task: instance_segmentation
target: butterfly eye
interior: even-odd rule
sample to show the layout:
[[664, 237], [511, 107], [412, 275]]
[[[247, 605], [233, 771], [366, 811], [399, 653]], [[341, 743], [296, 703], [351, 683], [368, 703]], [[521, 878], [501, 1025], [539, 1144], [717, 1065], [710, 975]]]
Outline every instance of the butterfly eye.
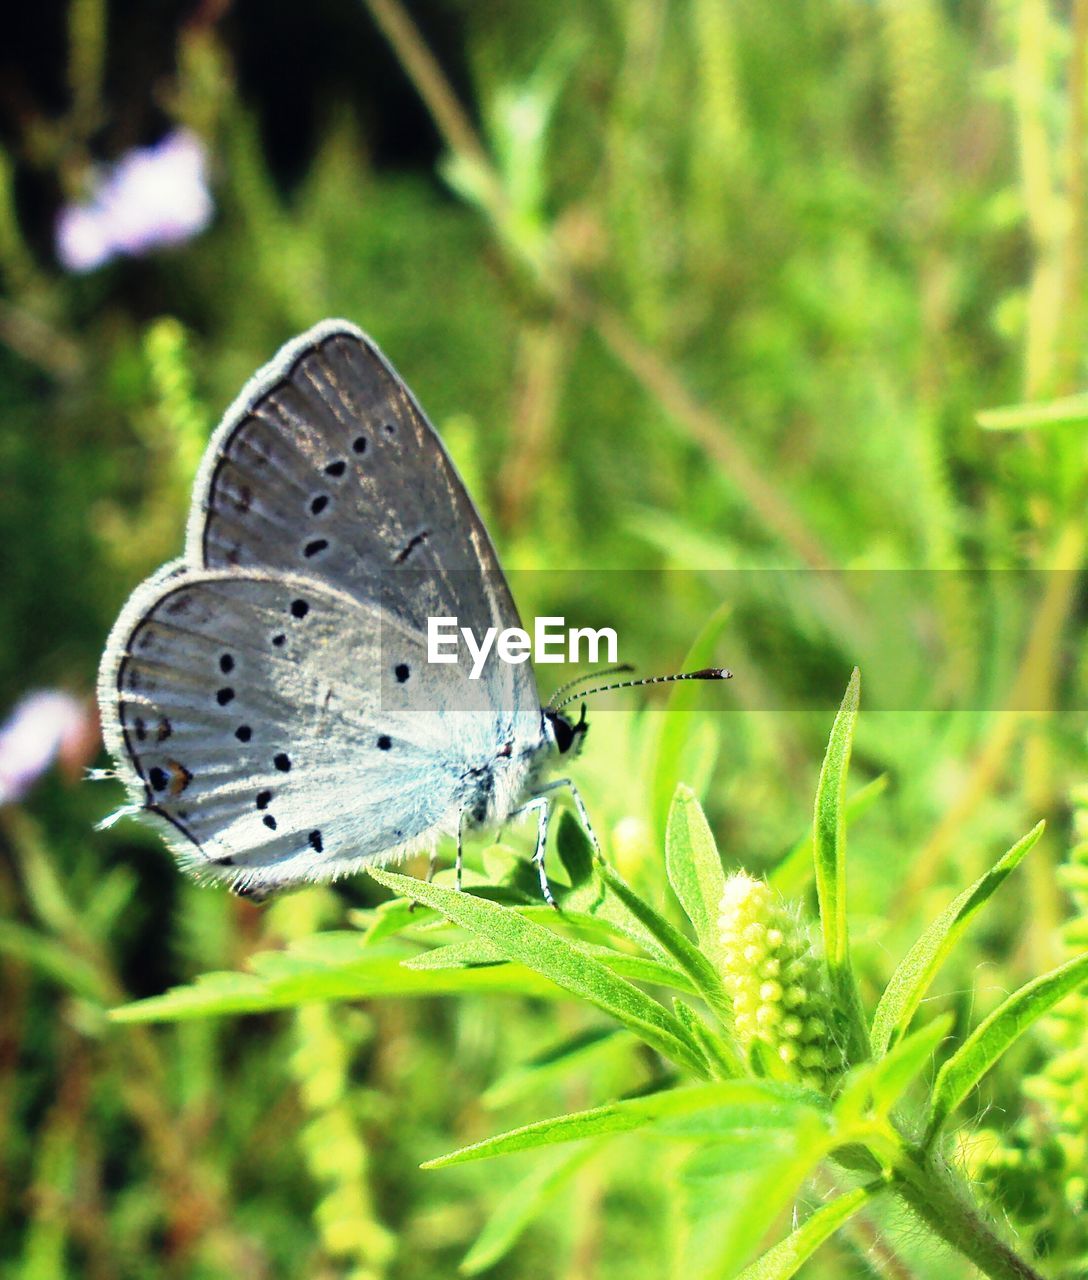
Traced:
[[562, 714], [548, 712], [547, 717], [551, 725], [556, 747], [560, 754], [566, 754], [571, 748], [575, 740], [576, 734], [575, 726]]

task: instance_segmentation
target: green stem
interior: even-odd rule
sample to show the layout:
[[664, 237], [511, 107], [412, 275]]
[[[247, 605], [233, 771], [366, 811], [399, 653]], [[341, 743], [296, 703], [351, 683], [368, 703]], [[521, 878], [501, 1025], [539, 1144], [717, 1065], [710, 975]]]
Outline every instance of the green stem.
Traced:
[[905, 1145], [895, 1167], [897, 1176], [896, 1189], [924, 1222], [940, 1237], [975, 1264], [990, 1280], [1044, 1280], [1040, 1274], [1009, 1247], [964, 1196], [947, 1172], [937, 1166], [915, 1147]]

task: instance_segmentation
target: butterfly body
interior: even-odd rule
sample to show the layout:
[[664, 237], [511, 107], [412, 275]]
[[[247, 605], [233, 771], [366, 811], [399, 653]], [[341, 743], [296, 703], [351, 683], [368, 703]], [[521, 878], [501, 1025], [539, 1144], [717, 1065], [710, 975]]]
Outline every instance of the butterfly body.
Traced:
[[134, 810], [157, 820], [184, 869], [256, 897], [303, 882], [327, 880], [433, 848], [441, 835], [460, 837], [465, 828], [498, 826], [526, 807], [537, 810], [541, 885], [550, 902], [542, 862], [547, 819], [538, 802], [549, 767], [580, 744], [585, 727], [541, 706], [531, 666], [491, 661], [477, 682], [459, 667], [427, 662], [427, 617], [458, 616], [480, 631], [518, 625], [518, 615], [489, 537], [438, 437], [404, 384], [373, 343], [350, 323], [332, 320], [297, 338], [249, 382], [212, 437], [196, 480], [184, 554], [136, 589], [113, 628], [101, 665], [98, 694], [107, 746], [116, 758]]

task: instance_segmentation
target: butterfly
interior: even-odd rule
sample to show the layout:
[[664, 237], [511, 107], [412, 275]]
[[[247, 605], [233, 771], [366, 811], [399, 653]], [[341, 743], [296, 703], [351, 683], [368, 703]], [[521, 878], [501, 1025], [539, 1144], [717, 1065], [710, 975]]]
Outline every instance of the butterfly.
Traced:
[[[583, 800], [569, 777], [548, 777], [555, 765], [578, 754], [587, 732], [584, 702], [577, 722], [556, 701], [542, 706], [531, 665], [490, 659], [476, 682], [463, 666], [427, 662], [427, 618], [454, 617], [478, 635], [521, 625], [489, 535], [437, 434], [402, 380], [374, 343], [352, 323], [332, 319], [289, 342], [243, 389], [212, 436], [196, 477], [183, 554], [140, 585], [123, 608], [106, 645], [97, 685], [103, 732], [131, 801], [114, 815], [139, 814], [156, 821], [183, 870], [253, 899], [429, 852], [443, 835], [457, 841], [456, 882], [460, 888], [465, 831], [499, 827], [517, 817], [536, 817], [535, 863], [544, 900], [556, 906], [543, 866], [552, 792], [565, 787], [596, 852], [600, 850]], [[715, 668], [686, 678], [724, 678]]]

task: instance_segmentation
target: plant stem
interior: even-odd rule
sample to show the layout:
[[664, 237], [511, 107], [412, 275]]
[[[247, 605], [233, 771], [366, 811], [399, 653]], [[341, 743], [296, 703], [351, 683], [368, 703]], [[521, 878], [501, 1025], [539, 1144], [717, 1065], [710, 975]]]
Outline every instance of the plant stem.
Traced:
[[959, 1252], [968, 1258], [991, 1280], [1044, 1280], [1040, 1274], [1008, 1246], [963, 1195], [947, 1172], [937, 1166], [916, 1147], [904, 1146], [902, 1154], [896, 1162], [897, 1190], [928, 1227]]

